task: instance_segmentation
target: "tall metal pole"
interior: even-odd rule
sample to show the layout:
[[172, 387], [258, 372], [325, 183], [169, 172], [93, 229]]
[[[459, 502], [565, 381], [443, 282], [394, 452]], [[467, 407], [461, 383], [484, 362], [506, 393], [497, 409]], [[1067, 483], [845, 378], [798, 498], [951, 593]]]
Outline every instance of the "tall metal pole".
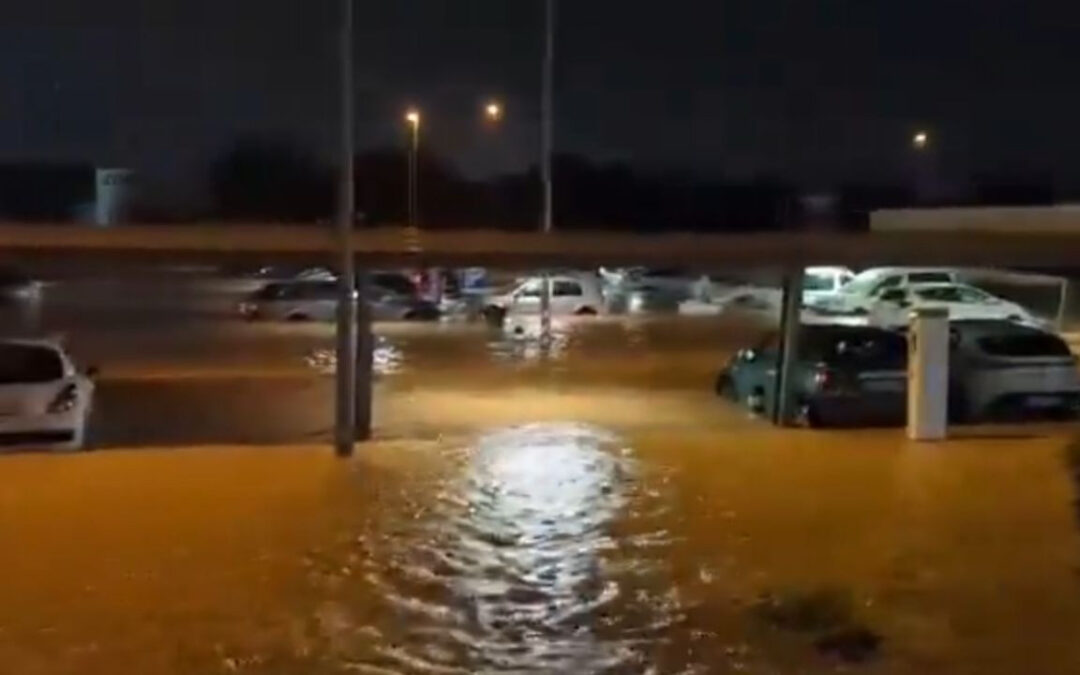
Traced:
[[352, 229], [355, 209], [354, 198], [354, 121], [353, 34], [353, 0], [342, 0], [342, 20], [340, 40], [340, 58], [341, 136], [338, 208], [336, 227], [340, 248], [338, 297], [336, 323], [336, 384], [335, 451], [338, 456], [347, 457], [353, 453], [356, 419], [356, 356], [354, 291], [355, 275], [352, 245]]
[[783, 290], [781, 316], [781, 334], [780, 351], [777, 357], [779, 362], [775, 364], [775, 387], [772, 393], [773, 399], [773, 421], [778, 426], [788, 426], [797, 418], [796, 402], [793, 394], [796, 359], [800, 349], [803, 278], [802, 268], [787, 268], [783, 278]]
[[[544, 233], [551, 233], [553, 226], [553, 184], [554, 108], [553, 98], [556, 7], [556, 0], [545, 0], [545, 28], [544, 51], [542, 67], [541, 138], [542, 212], [541, 228]], [[549, 344], [551, 336], [551, 276], [545, 272], [543, 276], [543, 289], [541, 297], [541, 333], [540, 337], [544, 344]]]
[[408, 226], [415, 228], [418, 224], [418, 161], [419, 139], [419, 118], [410, 117], [409, 121], [410, 133], [408, 160]]

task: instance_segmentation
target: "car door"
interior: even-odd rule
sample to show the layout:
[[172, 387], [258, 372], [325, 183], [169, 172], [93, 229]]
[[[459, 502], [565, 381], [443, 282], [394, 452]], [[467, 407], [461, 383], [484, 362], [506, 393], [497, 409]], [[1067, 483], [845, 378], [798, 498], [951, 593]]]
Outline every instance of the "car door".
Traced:
[[338, 284], [334, 281], [311, 282], [305, 293], [305, 300], [308, 316], [317, 321], [332, 321], [336, 316], [338, 289]]
[[908, 291], [903, 288], [889, 288], [883, 291], [871, 307], [870, 314], [870, 324], [884, 326], [898, 326], [908, 324], [907, 317], [911, 307], [911, 302]]
[[580, 283], [575, 280], [558, 278], [552, 282], [552, 300], [551, 305], [552, 313], [563, 315], [575, 313], [581, 305], [583, 290]]
[[534, 314], [539, 313], [543, 288], [543, 280], [537, 277], [529, 279], [523, 283], [514, 291], [512, 299], [512, 311], [516, 313], [527, 314]]

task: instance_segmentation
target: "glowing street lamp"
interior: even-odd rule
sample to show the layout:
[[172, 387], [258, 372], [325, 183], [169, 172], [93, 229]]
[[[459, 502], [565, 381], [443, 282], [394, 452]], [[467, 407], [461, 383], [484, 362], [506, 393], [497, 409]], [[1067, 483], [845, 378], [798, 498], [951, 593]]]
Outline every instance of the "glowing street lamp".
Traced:
[[501, 120], [503, 116], [503, 107], [498, 101], [491, 101], [486, 104], [484, 110], [484, 115], [489, 121], [496, 122]]
[[912, 145], [917, 150], [923, 150], [929, 145], [929, 134], [925, 131], [917, 131], [912, 138]]
[[418, 156], [421, 115], [418, 109], [411, 108], [406, 111], [404, 118], [410, 129], [410, 137], [408, 157], [408, 184], [407, 205], [408, 223], [410, 227], [416, 227], [418, 219]]

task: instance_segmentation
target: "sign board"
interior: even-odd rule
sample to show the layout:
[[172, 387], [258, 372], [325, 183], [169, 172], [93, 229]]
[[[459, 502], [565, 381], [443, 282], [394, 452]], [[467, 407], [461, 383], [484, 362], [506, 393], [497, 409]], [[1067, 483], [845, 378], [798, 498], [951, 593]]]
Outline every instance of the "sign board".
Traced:
[[97, 226], [108, 226], [120, 223], [130, 218], [135, 191], [135, 172], [129, 169], [119, 168], [98, 168], [95, 173], [95, 200], [94, 221]]

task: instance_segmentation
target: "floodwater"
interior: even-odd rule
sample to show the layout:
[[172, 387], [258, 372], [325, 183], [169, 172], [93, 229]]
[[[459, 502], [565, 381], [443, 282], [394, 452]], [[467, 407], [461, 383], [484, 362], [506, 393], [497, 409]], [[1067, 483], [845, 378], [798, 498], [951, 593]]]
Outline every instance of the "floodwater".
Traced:
[[943, 445], [910, 445], [897, 430], [818, 432], [771, 429], [711, 396], [709, 384], [724, 355], [745, 336], [720, 320], [667, 320], [570, 325], [547, 356], [531, 340], [500, 337], [479, 329], [390, 328], [384, 333], [398, 364], [379, 384], [379, 440], [338, 461], [324, 445], [119, 449], [70, 456], [20, 455], [0, 457], [0, 673], [206, 673], [310, 674], [333, 673], [953, 673], [1080, 672], [1080, 544], [1072, 428], [970, 430]]

